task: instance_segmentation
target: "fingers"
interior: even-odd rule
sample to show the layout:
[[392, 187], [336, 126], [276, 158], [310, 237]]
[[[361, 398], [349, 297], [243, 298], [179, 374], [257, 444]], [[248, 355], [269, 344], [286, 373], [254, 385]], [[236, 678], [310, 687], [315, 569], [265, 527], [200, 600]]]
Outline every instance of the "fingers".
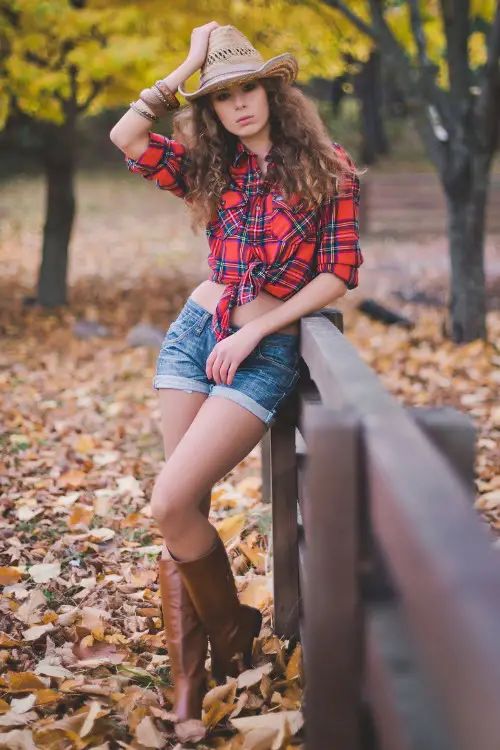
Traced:
[[230, 359], [224, 359], [222, 355], [213, 350], [207, 360], [206, 373], [208, 378], [214, 380], [218, 384], [226, 384], [230, 385], [233, 381], [235, 373], [237, 369], [237, 364], [233, 363]]

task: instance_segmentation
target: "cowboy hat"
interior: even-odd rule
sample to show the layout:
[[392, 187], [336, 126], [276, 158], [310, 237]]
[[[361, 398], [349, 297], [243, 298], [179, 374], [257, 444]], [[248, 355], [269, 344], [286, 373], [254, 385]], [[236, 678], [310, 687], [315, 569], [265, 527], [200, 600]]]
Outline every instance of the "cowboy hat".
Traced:
[[232, 25], [218, 26], [210, 33], [206, 58], [201, 69], [200, 84], [194, 92], [186, 92], [180, 83], [178, 87], [179, 92], [188, 101], [237, 83], [258, 78], [280, 76], [287, 82], [291, 82], [296, 78], [298, 70], [298, 63], [295, 57], [290, 53], [284, 53], [273, 57], [266, 61], [243, 34]]

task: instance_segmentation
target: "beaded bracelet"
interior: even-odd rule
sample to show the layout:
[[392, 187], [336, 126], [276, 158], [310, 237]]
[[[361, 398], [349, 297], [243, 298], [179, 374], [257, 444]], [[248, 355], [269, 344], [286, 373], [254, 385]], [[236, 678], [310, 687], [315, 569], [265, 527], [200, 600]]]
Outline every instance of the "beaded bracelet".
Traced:
[[171, 91], [163, 80], [160, 79], [155, 82], [154, 86], [163, 96], [166, 99], [169, 106], [170, 107], [175, 109], [180, 107], [180, 102], [177, 98], [175, 93]]
[[156, 115], [161, 116], [170, 110], [180, 108], [180, 103], [174, 93], [170, 90], [164, 82], [160, 79], [154, 83], [152, 87], [144, 89], [140, 92], [140, 99], [145, 102]]
[[149, 108], [153, 111], [155, 115], [160, 116], [164, 115], [168, 111], [169, 107], [165, 103], [164, 101], [160, 99], [159, 94], [152, 88], [147, 89], [143, 89], [140, 93], [140, 100], [147, 104]]
[[159, 116], [151, 113], [139, 107], [136, 103], [137, 102], [131, 102], [129, 106], [133, 109], [139, 114], [151, 121], [155, 121], [159, 120]]

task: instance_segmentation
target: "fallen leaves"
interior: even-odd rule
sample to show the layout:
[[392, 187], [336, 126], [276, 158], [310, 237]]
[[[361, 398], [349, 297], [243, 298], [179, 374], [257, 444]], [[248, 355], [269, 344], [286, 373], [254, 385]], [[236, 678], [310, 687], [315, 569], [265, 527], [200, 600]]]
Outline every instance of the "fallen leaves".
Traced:
[[[301, 645], [277, 637], [273, 631], [271, 556], [269, 552], [270, 508], [261, 502], [260, 454], [257, 449], [213, 488], [211, 518], [229, 550], [241, 601], [262, 610], [265, 622], [254, 649], [254, 666], [220, 687], [210, 682], [200, 719], [176, 724], [169, 659], [162, 624], [156, 565], [163, 541], [148, 509], [152, 487], [163, 459], [157, 393], [150, 387], [157, 351], [127, 342], [130, 326], [143, 319], [164, 330], [194, 285], [184, 271], [198, 272], [191, 245], [179, 254], [179, 269], [168, 254], [156, 255], [152, 274], [148, 239], [134, 245], [122, 227], [103, 255], [101, 234], [93, 226], [74, 257], [94, 266], [94, 276], [74, 280], [70, 307], [48, 313], [20, 304], [35, 276], [33, 241], [0, 244], [0, 261], [11, 270], [7, 294], [0, 295], [0, 323], [4, 337], [0, 354], [0, 393], [3, 421], [0, 436], [0, 487], [2, 494], [0, 574], [0, 662], [2, 666], [0, 710], [0, 750], [111, 749], [137, 750], [168, 746], [180, 750], [187, 741], [224, 750], [290, 750], [301, 742], [303, 677]], [[376, 323], [349, 309], [352, 296], [343, 299], [346, 335], [396, 398], [411, 405], [451, 404], [470, 414], [479, 430], [476, 466], [477, 508], [495, 528], [500, 528], [500, 487], [498, 454], [500, 362], [498, 346], [476, 342], [460, 347], [442, 338], [440, 311], [398, 303], [398, 310], [417, 320], [411, 331]], [[73, 334], [76, 319], [83, 316], [107, 326], [110, 336], [80, 339]], [[379, 243], [366, 251], [366, 272], [372, 262], [377, 278], [384, 277], [374, 261], [385, 249]], [[498, 312], [489, 313], [490, 341], [500, 340]], [[166, 196], [148, 192], [149, 200], [158, 199], [155, 217]], [[401, 242], [388, 249], [394, 258], [400, 253]], [[406, 268], [410, 252], [398, 260]]]
[[356, 311], [349, 311], [349, 337], [359, 354], [378, 374], [387, 390], [404, 405], [419, 406], [451, 406], [469, 417], [476, 432], [474, 469], [477, 494], [474, 500], [476, 509], [482, 513], [494, 531], [500, 531], [500, 510], [492, 512], [491, 498], [484, 500], [484, 496], [495, 490], [500, 472], [500, 409], [498, 402], [500, 379], [500, 356], [497, 343], [500, 339], [500, 316], [495, 310], [488, 314], [488, 341], [478, 340], [463, 344], [455, 344], [442, 336], [441, 329], [443, 311], [426, 308], [416, 310], [410, 305], [399, 306], [399, 311], [417, 318], [417, 325], [410, 331], [394, 326], [388, 327], [381, 323], [363, 319]]
[[282, 711], [256, 716], [244, 717], [232, 719], [231, 723], [245, 736], [245, 750], [258, 750], [262, 749], [281, 750], [292, 737], [303, 726], [303, 718], [300, 711]]
[[28, 573], [35, 583], [44, 583], [52, 580], [58, 577], [61, 572], [61, 566], [59, 562], [55, 562], [51, 563], [41, 563], [30, 566], [27, 570]]
[[[24, 748], [33, 743], [37, 749], [100, 747], [113, 738], [136, 750], [203, 741], [206, 747], [237, 749], [239, 737], [251, 747], [257, 735], [245, 726], [240, 731], [231, 720], [271, 714], [271, 725], [253, 728], [272, 743], [289, 736], [290, 727], [278, 721], [278, 713], [300, 711], [303, 684], [297, 664], [301, 652], [272, 633], [272, 580], [269, 550], [270, 508], [261, 501], [260, 452], [258, 448], [213, 488], [211, 515], [231, 558], [241, 601], [260, 608], [265, 622], [254, 648], [254, 666], [223, 687], [210, 682], [201, 718], [179, 723], [173, 709], [173, 689], [161, 615], [157, 563], [164, 544], [149, 509], [148, 498], [163, 458], [155, 392], [147, 392], [146, 354], [115, 348], [112, 356], [104, 355], [113, 374], [92, 364], [80, 382], [67, 383], [65, 376], [76, 377], [70, 358], [36, 383], [42, 395], [34, 402], [30, 386], [19, 382], [10, 392], [17, 404], [7, 409], [7, 426], [26, 439], [12, 442], [0, 461], [9, 484], [5, 497], [6, 513], [0, 524], [6, 540], [0, 556], [0, 623], [0, 660], [5, 668], [0, 719], [0, 741]], [[95, 342], [78, 345], [91, 347], [98, 358]], [[126, 358], [126, 367], [116, 363]]]

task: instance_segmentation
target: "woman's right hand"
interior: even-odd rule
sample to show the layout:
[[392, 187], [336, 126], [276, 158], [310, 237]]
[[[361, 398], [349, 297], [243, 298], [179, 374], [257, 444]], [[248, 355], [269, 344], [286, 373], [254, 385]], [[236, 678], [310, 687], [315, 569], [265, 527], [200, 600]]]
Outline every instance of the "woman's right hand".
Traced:
[[199, 27], [195, 27], [191, 34], [191, 39], [190, 48], [187, 59], [196, 69], [201, 68], [207, 56], [208, 42], [210, 34], [214, 29], [220, 26], [219, 22], [212, 21]]

